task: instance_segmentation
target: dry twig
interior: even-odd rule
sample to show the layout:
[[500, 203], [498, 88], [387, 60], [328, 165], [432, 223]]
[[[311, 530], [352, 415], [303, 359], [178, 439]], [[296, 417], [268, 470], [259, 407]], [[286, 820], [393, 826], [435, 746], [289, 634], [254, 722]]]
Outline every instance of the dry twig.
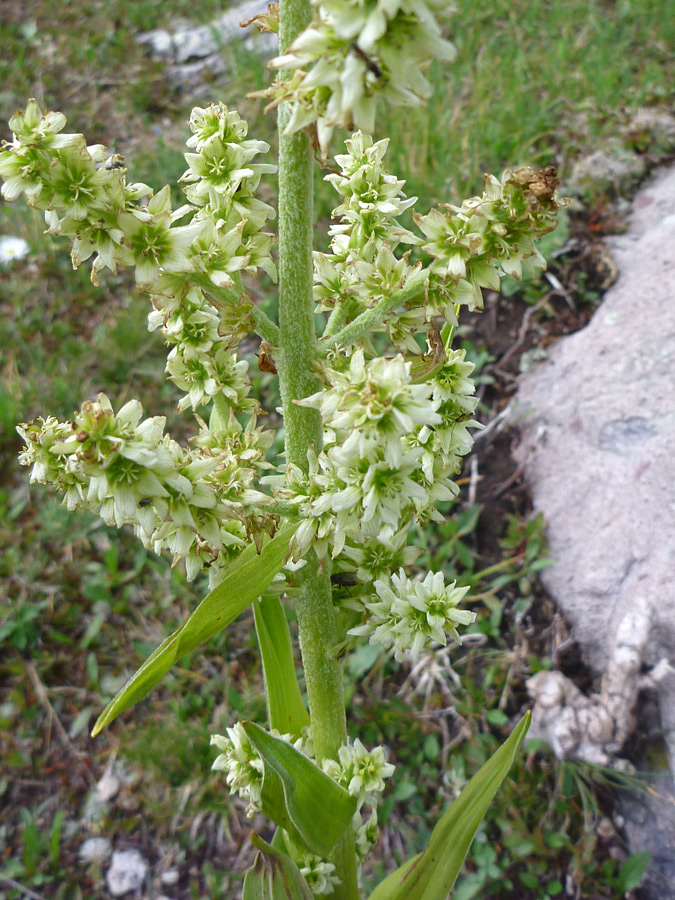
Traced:
[[25, 662], [25, 669], [39, 703], [49, 718], [49, 729], [53, 723], [60, 741], [65, 749], [80, 762], [91, 784], [96, 782], [93, 774], [82, 758], [85, 754], [74, 746], [48, 697], [47, 690], [41, 681], [33, 662], [29, 660]]

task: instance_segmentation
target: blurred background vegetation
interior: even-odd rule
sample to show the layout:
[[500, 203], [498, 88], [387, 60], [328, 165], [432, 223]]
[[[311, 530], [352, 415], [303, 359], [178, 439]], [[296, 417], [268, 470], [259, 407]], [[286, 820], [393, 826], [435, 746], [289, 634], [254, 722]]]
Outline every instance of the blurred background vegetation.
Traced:
[[[78, 850], [86, 836], [104, 834], [117, 848], [138, 847], [153, 865], [146, 896], [170, 893], [173, 900], [237, 897], [247, 858], [248, 827], [241, 804], [229, 800], [223, 781], [210, 773], [209, 735], [241, 716], [264, 717], [260, 668], [250, 619], [245, 616], [198, 655], [184, 659], [154, 694], [94, 743], [86, 736], [99, 709], [143, 659], [192, 609], [205, 589], [141, 548], [129, 532], [116, 533], [88, 514], [69, 514], [18, 467], [16, 423], [47, 413], [66, 418], [85, 399], [104, 389], [116, 407], [137, 396], [149, 414], [165, 414], [174, 437], [188, 439], [192, 423], [175, 412], [177, 395], [163, 376], [165, 349], [146, 329], [147, 304], [124, 271], [94, 288], [86, 266], [72, 272], [67, 246], [44, 234], [42, 217], [22, 204], [0, 204], [0, 234], [27, 240], [28, 256], [0, 266], [0, 804], [0, 898], [106, 898], [100, 865], [79, 863]], [[420, 665], [400, 670], [367, 645], [349, 661], [351, 726], [366, 743], [387, 743], [397, 767], [393, 790], [383, 803], [381, 860], [392, 867], [398, 854], [421, 848], [440, 809], [494, 750], [527, 701], [525, 679], [542, 667], [566, 665], [581, 682], [587, 677], [580, 660], [562, 654], [566, 629], [538, 582], [537, 572], [548, 563], [543, 522], [534, 516], [508, 452], [510, 437], [495, 427], [479, 444], [462, 477], [464, 492], [443, 526], [411, 536], [425, 550], [419, 562], [470, 585], [479, 618], [463, 648], [429, 654]], [[431, 70], [434, 92], [427, 111], [388, 110], [378, 119], [378, 135], [391, 137], [389, 165], [420, 198], [419, 209], [481, 191], [482, 173], [517, 164], [556, 165], [564, 182], [575, 159], [616, 138], [651, 162], [659, 155], [626, 127], [637, 108], [673, 108], [675, 27], [670, 0], [464, 0], [452, 28], [459, 56], [453, 66]], [[4, 122], [30, 97], [69, 116], [68, 128], [127, 156], [130, 177], [158, 188], [181, 175], [189, 109], [212, 98], [237, 106], [254, 136], [274, 143], [274, 120], [245, 95], [268, 82], [264, 61], [241, 46], [226, 49], [229, 79], [196, 99], [171, 88], [164, 69], [134, 41], [139, 32], [184, 20], [206, 24], [228, 7], [217, 0], [4, 0], [0, 6], [0, 121]], [[620, 837], [607, 824], [618, 776], [577, 763], [559, 761], [532, 743], [482, 826], [454, 896], [532, 900], [558, 896], [620, 898], [639, 883], [645, 860], [628, 857]], [[521, 354], [587, 321], [604, 282], [578, 248], [592, 242], [614, 197], [590, 192], [546, 248], [561, 294], [544, 277], [488, 301], [492, 327], [467, 322], [461, 335], [477, 366], [482, 418], [495, 422], [508, 401]], [[113, 801], [96, 804], [92, 789], [107, 766], [121, 783]], [[333, 200], [317, 172], [317, 215], [323, 235]], [[525, 317], [538, 326], [516, 354], [508, 352]], [[258, 301], [274, 311], [274, 286], [253, 286]], [[159, 874], [177, 867], [179, 882], [161, 889]], [[273, 385], [272, 376], [261, 376], [260, 390]]]

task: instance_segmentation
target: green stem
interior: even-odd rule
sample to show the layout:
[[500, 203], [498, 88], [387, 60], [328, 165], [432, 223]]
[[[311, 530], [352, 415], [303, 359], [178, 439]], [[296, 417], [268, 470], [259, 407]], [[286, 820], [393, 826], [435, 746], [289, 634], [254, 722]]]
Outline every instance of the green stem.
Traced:
[[274, 346], [278, 345], [279, 337], [279, 331], [278, 327], [267, 315], [263, 310], [258, 307], [254, 306], [252, 312], [255, 322], [255, 326], [256, 334], [263, 339]]
[[365, 335], [390, 312], [412, 300], [424, 290], [429, 276], [428, 271], [422, 270], [411, 277], [406, 284], [392, 295], [381, 300], [373, 307], [364, 311], [355, 319], [336, 333], [325, 338], [320, 344], [321, 350], [334, 345], [346, 347], [355, 342]]
[[299, 506], [282, 501], [275, 501], [269, 504], [265, 503], [254, 503], [250, 504], [245, 508], [256, 510], [263, 514], [271, 514], [292, 519], [297, 519], [300, 515], [300, 511]]
[[[206, 274], [199, 273], [191, 273], [191, 280], [207, 294], [217, 301], [237, 305], [241, 292], [232, 288], [221, 288], [215, 285]], [[255, 323], [255, 331], [262, 339], [267, 341], [276, 347], [279, 340], [279, 331], [278, 327], [263, 310], [253, 304], [250, 311]]]
[[[279, 351], [276, 357], [284, 415], [286, 460], [307, 473], [309, 468], [307, 452], [311, 447], [318, 453], [322, 446], [322, 424], [318, 410], [299, 406], [294, 402], [319, 390], [321, 385], [313, 366], [317, 353], [312, 294], [313, 194], [313, 163], [309, 137], [305, 132], [283, 135], [291, 112], [284, 103], [278, 113], [279, 143]], [[299, 588], [296, 609], [316, 759], [337, 758], [337, 751], [347, 737], [342, 666], [334, 651], [339, 636], [328, 566], [322, 567], [313, 550], [306, 555], [306, 564], [295, 576]], [[333, 894], [334, 900], [359, 900], [353, 835], [349, 832], [332, 857], [340, 882]], [[286, 51], [297, 34], [307, 26], [311, 18], [310, 0], [281, 0], [279, 41], [281, 54]]]
[[330, 315], [323, 334], [324, 338], [332, 335], [339, 331], [344, 326], [348, 312], [348, 303], [346, 299], [337, 303]]

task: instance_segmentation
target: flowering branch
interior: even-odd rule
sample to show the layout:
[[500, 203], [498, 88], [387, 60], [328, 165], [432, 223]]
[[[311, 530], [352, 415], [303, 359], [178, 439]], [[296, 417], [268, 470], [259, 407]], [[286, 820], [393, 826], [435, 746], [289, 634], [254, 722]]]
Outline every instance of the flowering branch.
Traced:
[[325, 351], [328, 347], [339, 346], [345, 349], [356, 343], [370, 332], [383, 321], [387, 314], [416, 300], [423, 294], [429, 279], [429, 273], [425, 271], [419, 271], [410, 277], [404, 287], [395, 292], [392, 296], [383, 298], [373, 307], [364, 311], [352, 321], [335, 333], [328, 333], [320, 343], [320, 350]]
[[[164, 417], [142, 418], [142, 406], [134, 399], [117, 411], [102, 393], [63, 423], [50, 416], [18, 427], [26, 445], [19, 461], [32, 467], [31, 479], [62, 491], [67, 508], [88, 507], [110, 524], [131, 525], [144, 545], [185, 565], [188, 579], [208, 570], [211, 591], [189, 619], [156, 650], [104, 712], [97, 730], [148, 692], [185, 648], [193, 649], [252, 602], [267, 688], [270, 733], [251, 723], [238, 723], [212, 738], [229, 787], [278, 824], [273, 846], [255, 838], [261, 858], [246, 876], [244, 897], [296, 885], [298, 896], [358, 900], [358, 869], [376, 841], [378, 800], [393, 769], [383, 748], [368, 749], [347, 736], [342, 658], [363, 638], [405, 660], [431, 644], [455, 640], [476, 615], [459, 607], [467, 590], [430, 571], [422, 580], [407, 574], [419, 551], [407, 543], [411, 522], [443, 521], [437, 505], [457, 497], [456, 475], [472, 446], [476, 401], [471, 362], [451, 345], [459, 308], [482, 309], [484, 288], [499, 290], [500, 278], [545, 264], [534, 242], [557, 225], [556, 171], [524, 168], [486, 177], [483, 195], [413, 216], [417, 234], [399, 220], [417, 201], [404, 195], [404, 182], [384, 168], [388, 141], [371, 139], [377, 99], [417, 106], [431, 90], [423, 72], [431, 59], [453, 57], [437, 18], [453, 10], [442, 0], [344, 1], [281, 0], [279, 77], [267, 94], [279, 110], [279, 324], [274, 323], [247, 295], [241, 273], [264, 271], [274, 282], [273, 235], [262, 230], [276, 212], [256, 195], [260, 179], [276, 166], [254, 161], [270, 147], [247, 137], [248, 125], [220, 102], [192, 111], [183, 185], [188, 203], [173, 211], [169, 185], [158, 192], [127, 180], [124, 159], [63, 130], [66, 119], [31, 102], [10, 121], [14, 139], [0, 149], [2, 196], [43, 209], [49, 232], [70, 238], [74, 267], [93, 256], [92, 281], [107, 269], [134, 268], [137, 287], [150, 296], [149, 329], [159, 329], [169, 349], [166, 372], [182, 393], [179, 410], [192, 409], [199, 427], [188, 448], [166, 435]], [[464, 801], [473, 818], [461, 834], [442, 817], [439, 834], [414, 866], [418, 897], [445, 900], [461, 860], [454, 849], [477, 827], [476, 813], [496, 790], [525, 734], [526, 722], [515, 731]], [[335, 126], [361, 127], [347, 139], [327, 180], [339, 195], [327, 252], [312, 252], [312, 128], [324, 153]], [[282, 399], [284, 454], [273, 458], [274, 434], [256, 424], [261, 410], [238, 347], [251, 332], [262, 338], [260, 362], [272, 351]], [[281, 594], [294, 604], [310, 715], [300, 692]], [[377, 888], [374, 897], [403, 899], [412, 869], [407, 864]], [[320, 340], [314, 327], [317, 313], [327, 320]], [[273, 5], [263, 26], [274, 27]], [[208, 425], [196, 412], [207, 407]]]

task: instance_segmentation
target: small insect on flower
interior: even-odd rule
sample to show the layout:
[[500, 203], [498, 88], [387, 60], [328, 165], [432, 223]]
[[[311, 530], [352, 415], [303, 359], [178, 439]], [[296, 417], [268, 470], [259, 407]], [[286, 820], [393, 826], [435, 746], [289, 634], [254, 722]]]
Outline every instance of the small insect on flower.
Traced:
[[119, 154], [115, 154], [108, 159], [105, 164], [105, 169], [109, 170], [122, 169], [126, 168], [125, 160], [123, 156]]
[[382, 78], [382, 72], [376, 64], [362, 49], [355, 41], [351, 45], [352, 52], [362, 60], [369, 72], [375, 76], [378, 80]]

